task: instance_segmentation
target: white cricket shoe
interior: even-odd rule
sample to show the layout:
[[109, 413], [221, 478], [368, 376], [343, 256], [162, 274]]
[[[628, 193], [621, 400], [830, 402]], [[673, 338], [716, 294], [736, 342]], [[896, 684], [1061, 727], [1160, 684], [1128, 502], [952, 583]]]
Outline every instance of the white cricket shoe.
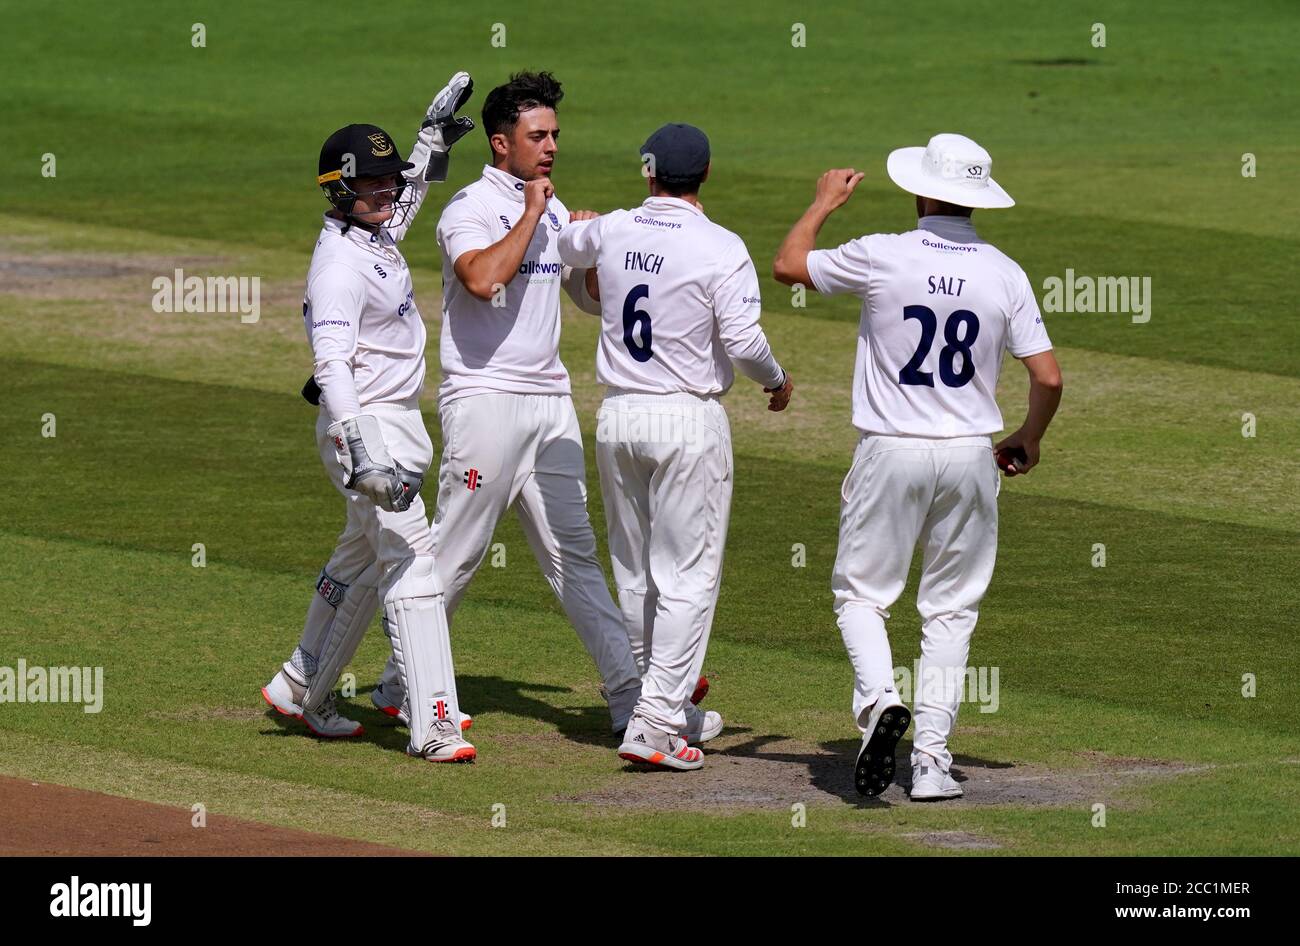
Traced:
[[933, 801], [961, 797], [964, 793], [958, 783], [951, 777], [950, 772], [940, 768], [938, 762], [926, 753], [916, 753], [913, 759], [910, 798], [914, 801]]
[[331, 692], [315, 712], [304, 711], [301, 704], [307, 690], [289, 678], [282, 669], [261, 692], [265, 701], [279, 713], [302, 721], [313, 734], [325, 738], [343, 738], [364, 735], [364, 727], [359, 723], [339, 715], [335, 693]]
[[[409, 726], [409, 718], [406, 702], [404, 698], [400, 701], [396, 701], [384, 691], [383, 684], [379, 684], [370, 692], [370, 698], [374, 706], [386, 715], [396, 720], [400, 725]], [[460, 727], [463, 732], [469, 730], [473, 724], [473, 717], [462, 710]]]
[[701, 744], [714, 738], [722, 732], [724, 725], [721, 715], [714, 711], [703, 711], [693, 704], [688, 704], [686, 710], [687, 724], [685, 729], [680, 732], [680, 736], [690, 744], [695, 745]]
[[881, 794], [893, 780], [896, 766], [895, 754], [897, 743], [910, 725], [910, 713], [892, 688], [888, 688], [878, 698], [870, 713], [855, 766], [854, 781], [859, 793], [871, 797]]
[[434, 722], [429, 739], [420, 751], [414, 751], [409, 743], [406, 750], [407, 754], [431, 762], [441, 762], [472, 763], [476, 758], [476, 748], [463, 738], [458, 727], [450, 720], [439, 720]]
[[619, 757], [630, 762], [642, 763], [657, 767], [683, 771], [699, 769], [703, 766], [703, 754], [701, 750], [691, 747], [680, 736], [657, 730], [640, 717], [634, 715], [628, 725], [618, 752]]

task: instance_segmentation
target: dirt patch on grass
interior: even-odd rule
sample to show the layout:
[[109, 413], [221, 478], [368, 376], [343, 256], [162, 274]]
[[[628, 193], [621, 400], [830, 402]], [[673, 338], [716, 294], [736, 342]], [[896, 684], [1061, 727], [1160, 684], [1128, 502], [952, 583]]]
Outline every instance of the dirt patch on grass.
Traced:
[[155, 804], [52, 784], [0, 776], [0, 856], [53, 856], [86, 855], [117, 856], [182, 855], [253, 856], [264, 855], [369, 856], [411, 855], [419, 852], [285, 828], [208, 813], [204, 827], [194, 827], [192, 810]]
[[927, 846], [951, 850], [998, 850], [1003, 846], [992, 839], [960, 830], [932, 831], [900, 834], [899, 837]]
[[158, 276], [173, 277], [177, 268], [185, 270], [187, 275], [217, 274], [230, 266], [230, 261], [216, 257], [164, 257], [135, 254], [17, 254], [8, 249], [0, 258], [0, 275], [6, 293], [42, 299], [84, 296], [84, 283], [91, 284], [102, 293], [117, 289], [111, 294], [143, 296], [146, 301], [152, 297], [151, 281]]
[[[777, 737], [724, 736], [706, 746], [706, 764], [702, 770], [684, 773], [648, 770], [629, 764], [620, 777], [602, 786], [560, 800], [618, 808], [705, 811], [748, 809], [788, 809], [796, 802], [811, 806], [849, 804], [862, 807], [914, 804], [907, 797], [911, 776], [906, 742], [900, 746], [898, 775], [893, 785], [874, 800], [857, 794], [852, 777], [858, 742], [840, 741], [813, 747]], [[958, 756], [952, 774], [964, 789], [964, 797], [943, 804], [967, 806], [1005, 805], [1060, 806], [1110, 800], [1116, 790], [1207, 768], [1175, 762], [1114, 757], [1092, 752], [1080, 754], [1082, 765], [1057, 768]]]

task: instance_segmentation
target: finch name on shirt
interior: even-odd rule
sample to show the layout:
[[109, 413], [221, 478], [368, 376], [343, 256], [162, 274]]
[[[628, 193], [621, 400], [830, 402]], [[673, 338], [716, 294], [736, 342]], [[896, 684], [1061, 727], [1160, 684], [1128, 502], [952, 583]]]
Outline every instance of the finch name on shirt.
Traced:
[[659, 274], [665, 258], [659, 254], [628, 251], [625, 255], [625, 270], [633, 270], [656, 274]]

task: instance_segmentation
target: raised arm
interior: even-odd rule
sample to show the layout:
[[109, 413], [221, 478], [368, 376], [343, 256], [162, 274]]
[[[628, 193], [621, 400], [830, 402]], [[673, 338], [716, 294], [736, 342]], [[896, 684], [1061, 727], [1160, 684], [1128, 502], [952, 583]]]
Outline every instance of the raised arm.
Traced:
[[785, 285], [811, 285], [812, 281], [807, 268], [807, 257], [815, 248], [817, 234], [828, 217], [848, 200], [855, 188], [865, 175], [851, 168], [828, 170], [818, 179], [814, 201], [792, 228], [781, 245], [773, 262], [773, 277]]
[[473, 91], [473, 81], [467, 72], [458, 72], [435, 97], [428, 110], [408, 159], [415, 167], [405, 173], [407, 184], [413, 191], [412, 204], [404, 219], [391, 229], [393, 240], [399, 241], [406, 235], [423, 202], [430, 182], [442, 182], [446, 180], [449, 164], [449, 152], [452, 145], [475, 127], [472, 119], [465, 117], [456, 118], [455, 114], [469, 99]]

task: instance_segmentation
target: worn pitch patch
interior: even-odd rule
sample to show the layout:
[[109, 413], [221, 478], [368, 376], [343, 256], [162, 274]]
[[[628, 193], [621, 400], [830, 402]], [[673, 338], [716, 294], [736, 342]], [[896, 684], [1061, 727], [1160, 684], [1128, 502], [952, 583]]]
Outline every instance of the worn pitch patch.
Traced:
[[[705, 747], [705, 767], [692, 773], [628, 771], [597, 788], [558, 800], [618, 808], [699, 811], [759, 809], [788, 809], [791, 804], [820, 805], [849, 804], [862, 807], [908, 803], [907, 790], [910, 786], [909, 743], [900, 743], [898, 772], [894, 784], [874, 800], [860, 796], [853, 785], [853, 767], [859, 742], [847, 740], [812, 746], [776, 737], [737, 737], [715, 739]], [[945, 806], [998, 805], [1054, 806], [1107, 801], [1117, 789], [1212, 768], [1177, 762], [1112, 757], [1097, 753], [1080, 753], [1083, 765], [1059, 768], [956, 756], [952, 774], [962, 787], [965, 796], [940, 803]]]
[[1000, 849], [1002, 845], [990, 838], [959, 830], [904, 833], [898, 836], [926, 846], [952, 850], [991, 850]]

